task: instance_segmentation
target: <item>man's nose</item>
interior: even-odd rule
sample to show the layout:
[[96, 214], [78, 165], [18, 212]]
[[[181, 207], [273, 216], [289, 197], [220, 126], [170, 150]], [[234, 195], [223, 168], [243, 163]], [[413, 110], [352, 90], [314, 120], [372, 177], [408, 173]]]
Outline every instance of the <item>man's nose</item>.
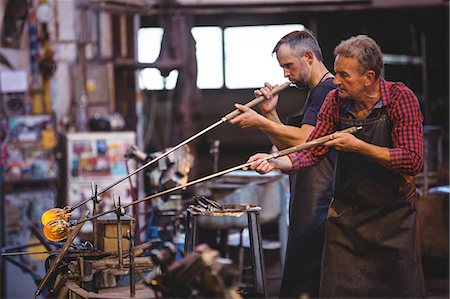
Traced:
[[341, 79], [340, 81], [339, 76], [336, 75], [333, 80], [333, 83], [336, 85], [340, 85], [341, 83]]

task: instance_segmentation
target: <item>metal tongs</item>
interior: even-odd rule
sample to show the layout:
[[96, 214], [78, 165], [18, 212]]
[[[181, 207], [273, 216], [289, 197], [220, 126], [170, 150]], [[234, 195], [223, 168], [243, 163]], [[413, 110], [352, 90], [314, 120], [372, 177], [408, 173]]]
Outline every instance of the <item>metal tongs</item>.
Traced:
[[216, 212], [223, 211], [224, 209], [223, 205], [220, 204], [215, 201], [204, 196], [195, 196], [193, 197], [194, 203], [189, 206], [188, 209], [192, 212], [197, 213], [212, 212]]

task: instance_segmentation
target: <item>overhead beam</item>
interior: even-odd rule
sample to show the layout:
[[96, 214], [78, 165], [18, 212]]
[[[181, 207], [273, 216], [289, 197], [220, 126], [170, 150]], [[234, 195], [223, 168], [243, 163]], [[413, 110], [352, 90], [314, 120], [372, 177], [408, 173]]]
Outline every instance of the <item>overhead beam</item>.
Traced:
[[[275, 1], [271, 0], [176, 0], [176, 4], [169, 10], [178, 11], [182, 11], [196, 15], [208, 15], [232, 13], [234, 14], [265, 13], [279, 13], [300, 11], [304, 12], [308, 11], [312, 12], [316, 11], [353, 10], [381, 9], [400, 8], [428, 7], [439, 6], [448, 7], [449, 0], [279, 0]], [[77, 5], [80, 7], [84, 7], [88, 9], [104, 11], [112, 13], [131, 14], [145, 16], [158, 15], [160, 11], [159, 0], [86, 0]]]

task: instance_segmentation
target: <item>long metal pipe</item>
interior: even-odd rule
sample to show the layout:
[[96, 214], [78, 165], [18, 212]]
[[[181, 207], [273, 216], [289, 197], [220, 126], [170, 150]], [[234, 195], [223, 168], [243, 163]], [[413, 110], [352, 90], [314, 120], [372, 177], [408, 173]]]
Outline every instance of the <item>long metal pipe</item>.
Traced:
[[[230, 168], [198, 179], [194, 180], [183, 185], [177, 186], [146, 197], [140, 199], [129, 203], [119, 208], [123, 209], [136, 204], [170, 193], [213, 178], [221, 176], [230, 172], [248, 167], [257, 162], [262, 161], [268, 160], [280, 157], [295, 152], [310, 148], [316, 146], [321, 145], [330, 140], [333, 133], [328, 135], [324, 136], [300, 145], [295, 146], [273, 153], [265, 158], [255, 161], [246, 163], [236, 166]], [[103, 212], [91, 217], [85, 219], [80, 221], [72, 221], [71, 224], [76, 225], [89, 221], [101, 216], [117, 211], [117, 208], [112, 210]], [[358, 127], [354, 126], [340, 131], [338, 132], [345, 133], [354, 133], [362, 128], [361, 126]]]
[[[183, 146], [197, 138], [221, 124], [229, 121], [238, 115], [242, 113], [240, 110], [236, 109], [229, 113], [213, 124], [202, 130], [184, 141], [173, 147], [165, 151], [164, 153], [148, 162], [126, 176], [114, 182], [101, 191], [97, 194], [98, 196], [102, 194], [123, 181], [129, 178], [140, 171], [151, 165]], [[256, 105], [265, 100], [265, 96], [258, 96], [244, 105], [248, 107], [252, 107]], [[272, 94], [276, 94], [290, 86], [291, 83], [288, 81], [272, 90]], [[90, 197], [82, 201], [69, 210], [72, 211], [83, 205], [89, 201], [94, 199], [94, 197]]]

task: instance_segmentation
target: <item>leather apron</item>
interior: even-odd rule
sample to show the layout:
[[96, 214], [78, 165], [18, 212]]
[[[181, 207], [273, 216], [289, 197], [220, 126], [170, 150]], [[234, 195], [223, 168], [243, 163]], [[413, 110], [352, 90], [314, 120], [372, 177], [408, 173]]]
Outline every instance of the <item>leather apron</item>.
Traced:
[[289, 212], [289, 230], [285, 261], [281, 285], [279, 294], [279, 298], [299, 298], [301, 294], [308, 294], [310, 297], [317, 298], [319, 294], [320, 270], [322, 252], [325, 235], [325, 224], [328, 214], [328, 210], [332, 195], [332, 187], [334, 168], [334, 153], [328, 155], [315, 166], [290, 176], [290, 186], [291, 194]]
[[[425, 298], [425, 290], [420, 251], [418, 222], [414, 206], [415, 196], [415, 185], [412, 177], [398, 174], [359, 154], [339, 151], [336, 165], [335, 196], [330, 207], [322, 265], [320, 297], [329, 298]], [[358, 138], [375, 145], [392, 148], [391, 127], [384, 112], [380, 117], [361, 120], [355, 119], [341, 119], [341, 129], [356, 125], [364, 127], [356, 134]]]

